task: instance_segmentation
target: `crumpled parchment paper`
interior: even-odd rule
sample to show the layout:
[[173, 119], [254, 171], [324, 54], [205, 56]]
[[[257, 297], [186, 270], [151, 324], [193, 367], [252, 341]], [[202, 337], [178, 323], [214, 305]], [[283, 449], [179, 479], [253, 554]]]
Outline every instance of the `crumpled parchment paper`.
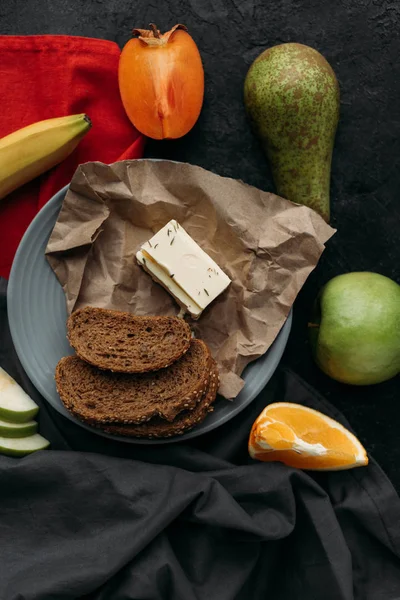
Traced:
[[314, 211], [248, 185], [240, 181], [222, 177], [196, 166], [168, 161], [132, 160], [107, 165], [96, 161], [81, 165], [75, 173], [47, 247], [46, 256], [65, 292], [68, 312], [86, 305], [117, 309], [138, 314], [178, 314], [180, 308], [169, 294], [138, 266], [135, 256], [137, 249], [171, 219], [176, 219], [198, 243], [233, 280], [227, 291], [209, 306], [197, 322], [189, 319], [196, 335], [207, 342], [219, 366], [221, 379], [220, 394], [232, 400], [244, 385], [240, 376], [246, 365], [266, 352], [279, 332], [299, 291], [321, 256], [325, 243], [335, 231]]

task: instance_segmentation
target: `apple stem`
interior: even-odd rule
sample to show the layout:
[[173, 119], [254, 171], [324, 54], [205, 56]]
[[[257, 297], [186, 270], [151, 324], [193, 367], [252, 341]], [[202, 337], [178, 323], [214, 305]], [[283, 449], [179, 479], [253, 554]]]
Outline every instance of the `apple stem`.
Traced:
[[315, 323], [309, 322], [308, 325], [309, 328], [319, 328], [320, 326], [320, 325]]

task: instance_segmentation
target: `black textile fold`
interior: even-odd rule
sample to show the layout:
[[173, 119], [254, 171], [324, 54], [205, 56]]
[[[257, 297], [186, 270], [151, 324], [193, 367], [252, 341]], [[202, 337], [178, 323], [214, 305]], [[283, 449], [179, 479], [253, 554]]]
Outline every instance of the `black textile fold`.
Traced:
[[40, 406], [40, 432], [51, 440], [52, 449], [20, 459], [0, 457], [0, 598], [6, 600], [218, 600], [322, 600], [394, 600], [400, 597], [400, 500], [391, 484], [372, 458], [369, 467], [330, 473], [308, 473], [279, 464], [254, 462], [247, 455], [247, 440], [251, 424], [265, 405], [272, 401], [298, 402], [320, 410], [348, 426], [342, 415], [290, 370], [280, 368], [268, 386], [246, 410], [218, 430], [189, 443], [150, 447], [113, 442], [86, 431], [62, 418], [40, 397], [24, 373], [12, 347], [6, 316], [5, 285], [2, 281], [0, 300], [0, 365], [16, 378]]

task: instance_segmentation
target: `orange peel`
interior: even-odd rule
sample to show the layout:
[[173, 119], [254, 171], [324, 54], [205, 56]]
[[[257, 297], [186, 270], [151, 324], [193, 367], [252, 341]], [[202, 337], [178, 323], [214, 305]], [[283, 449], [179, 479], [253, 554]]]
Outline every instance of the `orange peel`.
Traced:
[[324, 414], [320, 412], [302, 405], [282, 402], [268, 405], [261, 413], [254, 423], [250, 434], [248, 446], [250, 456], [254, 459], [266, 462], [273, 461], [279, 461], [293, 467], [309, 470], [341, 470], [368, 465], [368, 457], [366, 451], [358, 439], [341, 424]]

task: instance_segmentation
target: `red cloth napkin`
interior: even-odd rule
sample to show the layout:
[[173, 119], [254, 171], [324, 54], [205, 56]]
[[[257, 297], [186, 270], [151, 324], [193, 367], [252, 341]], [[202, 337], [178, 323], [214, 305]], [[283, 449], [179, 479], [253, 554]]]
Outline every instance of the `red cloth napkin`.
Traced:
[[28, 225], [41, 207], [62, 187], [69, 182], [77, 166], [86, 161], [97, 160], [108, 163], [122, 159], [142, 157], [144, 139], [134, 128], [126, 116], [120, 99], [117, 74], [120, 49], [116, 43], [103, 40], [69, 36], [44, 35], [40, 36], [0, 36], [0, 105], [2, 109], [0, 119], [0, 138], [38, 120], [78, 113], [87, 113], [93, 122], [93, 127], [82, 140], [75, 151], [60, 165], [0, 201], [0, 276], [7, 277], [19, 242]]

